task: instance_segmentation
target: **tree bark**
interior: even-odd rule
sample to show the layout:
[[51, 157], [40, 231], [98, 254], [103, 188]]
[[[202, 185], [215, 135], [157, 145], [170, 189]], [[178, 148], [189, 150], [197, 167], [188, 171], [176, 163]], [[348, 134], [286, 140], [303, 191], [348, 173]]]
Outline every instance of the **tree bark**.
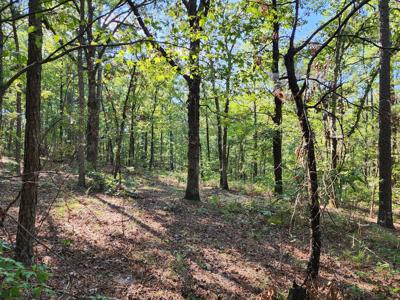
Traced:
[[151, 122], [150, 141], [150, 152], [149, 169], [152, 170], [154, 166], [155, 147], [154, 142], [154, 116], [157, 105], [157, 90], [155, 91], [153, 107], [151, 114]]
[[135, 134], [134, 130], [135, 126], [135, 116], [136, 102], [134, 99], [131, 106], [131, 110], [130, 129], [129, 148], [128, 153], [129, 151], [128, 158], [128, 162], [129, 166], [133, 166], [135, 162]]
[[274, 115], [273, 120], [276, 128], [273, 134], [273, 150], [274, 172], [275, 182], [274, 191], [276, 195], [283, 195], [282, 168], [282, 131], [281, 127], [282, 121], [282, 100], [280, 97], [279, 72], [279, 33], [280, 25], [278, 21], [277, 11], [278, 9], [277, 4], [277, 0], [272, 0], [272, 6], [275, 12], [274, 20], [273, 25], [272, 56], [273, 60], [272, 67], [272, 71], [275, 83], [274, 104], [275, 102]]
[[228, 126], [226, 120], [227, 116], [228, 118], [230, 99], [229, 101], [230, 93], [230, 75], [232, 68], [232, 63], [231, 52], [227, 51], [228, 53], [227, 57], [228, 63], [227, 70], [228, 68], [228, 75], [225, 82], [225, 97], [224, 116], [225, 120], [223, 128], [222, 139], [222, 150], [221, 157], [222, 155], [221, 170], [221, 188], [225, 190], [229, 190], [228, 179], [228, 165], [229, 161], [228, 140]]
[[393, 222], [392, 203], [392, 164], [391, 141], [391, 68], [390, 64], [391, 56], [390, 49], [391, 45], [390, 36], [389, 13], [389, 0], [379, 0], [380, 26], [380, 39], [382, 47], [380, 55], [380, 64], [379, 97], [379, 132], [378, 147], [379, 153], [378, 157], [379, 169], [379, 210], [377, 223], [383, 227], [394, 228]]
[[206, 138], [207, 154], [207, 158], [210, 163], [211, 160], [210, 143], [209, 126], [209, 120], [208, 111], [208, 107], [206, 107], [206, 113], [205, 111], [206, 121]]
[[[21, 93], [22, 88], [22, 84], [18, 83], [17, 87], [16, 98], [16, 110], [17, 114], [16, 125], [15, 153], [15, 158], [17, 165], [17, 175], [21, 175], [21, 152], [22, 130], [22, 91]], [[14, 40], [17, 59], [19, 59], [20, 53], [20, 47], [18, 33], [15, 19], [12, 24], [13, 36]], [[16, 14], [14, 4], [11, 4], [10, 8], [13, 19], [15, 18]]]
[[169, 169], [170, 171], [174, 171], [175, 170], [174, 155], [174, 148], [173, 133], [171, 129], [169, 132]]
[[257, 176], [258, 176], [258, 131], [257, 125], [258, 127], [257, 114], [257, 105], [255, 101], [253, 103], [253, 126], [254, 126], [253, 143], [253, 181], [255, 181]]
[[[37, 200], [38, 174], [40, 167], [39, 138], [40, 138], [40, 113], [41, 91], [41, 64], [36, 64], [27, 71], [26, 92], [26, 118], [25, 135], [23, 180], [18, 221], [19, 222], [15, 248], [16, 259], [28, 265], [32, 264], [33, 252], [33, 244], [35, 232], [35, 224]], [[41, 9], [41, 0], [29, 0], [29, 27], [36, 29], [28, 34], [28, 65], [33, 64], [42, 60], [42, 21], [40, 15], [33, 13]]]
[[294, 59], [295, 53], [294, 49], [290, 47], [287, 53], [284, 57], [290, 89], [295, 101], [297, 114], [303, 136], [305, 154], [307, 163], [308, 181], [308, 191], [310, 199], [310, 227], [311, 231], [310, 248], [310, 255], [307, 268], [307, 279], [313, 280], [317, 278], [319, 270], [321, 247], [320, 213], [318, 186], [317, 167], [315, 153], [314, 137], [305, 106], [302, 92], [299, 87], [295, 72], [295, 63]]
[[217, 95], [215, 98], [216, 115], [217, 127], [217, 139], [218, 159], [219, 163], [220, 183], [220, 188], [222, 185], [222, 173], [221, 175], [222, 169], [222, 159], [223, 161], [222, 152], [222, 128], [221, 123], [220, 108], [219, 99]]
[[[199, 113], [200, 89], [201, 77], [196, 74], [193, 79], [188, 79], [189, 92], [188, 99], [188, 124], [189, 128], [188, 135], [189, 139], [188, 148], [188, 164], [187, 183], [185, 195], [185, 199], [189, 200], [200, 201], [199, 186], [199, 157], [200, 151], [199, 130], [200, 126]], [[199, 46], [191, 46], [196, 48]], [[199, 52], [196, 50], [197, 56]]]
[[[229, 159], [228, 142], [228, 129], [227, 125], [224, 125], [223, 131], [222, 142], [222, 158], [221, 167], [222, 165], [221, 174], [221, 188], [225, 190], [229, 190], [228, 179], [228, 163]], [[225, 110], [225, 114], [228, 114], [229, 100], [226, 100]]]
[[[78, 82], [79, 104], [79, 123], [80, 125], [84, 124], [85, 118], [85, 100], [84, 83], [83, 60], [83, 50], [79, 48], [77, 56]], [[78, 126], [78, 141], [77, 154], [79, 174], [78, 177], [78, 185], [84, 188], [86, 184], [85, 177], [85, 162], [84, 143], [85, 135], [83, 126]], [[79, 34], [81, 35], [79, 40], [82, 45], [84, 44], [84, 36], [83, 38], [84, 30], [85, 6], [85, 0], [80, 0], [80, 19]]]
[[[99, 130], [99, 122], [100, 102], [99, 95], [96, 91], [96, 74], [95, 61], [96, 47], [89, 47], [87, 51], [87, 62], [88, 84], [88, 116], [86, 132], [86, 157], [92, 168], [97, 169], [98, 152]], [[87, 26], [87, 43], [90, 44], [93, 40], [93, 35], [92, 28], [94, 9], [92, 0], [87, 0], [88, 18], [87, 16], [89, 26]], [[101, 79], [101, 73], [99, 73], [100, 77]]]
[[[60, 85], [59, 104], [60, 120], [61, 120], [59, 124], [59, 145], [61, 149], [63, 146], [63, 135], [64, 135], [63, 131], [64, 113], [64, 105], [65, 107], [64, 98], [64, 84], [62, 80], [63, 78], [62, 74], [61, 73], [60, 80]], [[65, 77], [69, 76], [68, 75], [67, 73]], [[66, 93], [68, 92], [67, 90]], [[66, 94], [65, 97], [66, 99]]]
[[190, 74], [185, 76], [189, 91], [187, 104], [188, 106], [188, 124], [189, 128], [188, 133], [188, 163], [187, 184], [184, 198], [189, 200], [200, 201], [199, 186], [199, 170], [200, 148], [200, 139], [199, 135], [200, 123], [200, 93], [201, 77], [199, 67], [200, 43], [199, 33], [202, 29], [200, 25], [201, 12], [199, 7], [203, 7], [205, 10], [204, 14], [207, 15], [207, 8], [204, 7], [209, 5], [209, 1], [203, 0], [199, 1], [201, 6], [197, 7], [197, 0], [189, 0], [185, 3], [188, 12], [189, 20], [190, 36], [191, 34], [189, 49], [189, 60]]

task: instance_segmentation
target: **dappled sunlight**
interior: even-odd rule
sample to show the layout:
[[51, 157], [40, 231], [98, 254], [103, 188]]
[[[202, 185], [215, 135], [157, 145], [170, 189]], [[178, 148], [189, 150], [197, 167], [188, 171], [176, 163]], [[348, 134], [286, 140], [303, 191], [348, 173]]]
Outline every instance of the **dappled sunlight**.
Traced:
[[[211, 299], [219, 296], [249, 298], [259, 294], [270, 285], [286, 290], [293, 280], [301, 281], [308, 258], [307, 237], [308, 231], [302, 221], [296, 225], [290, 237], [283, 232], [288, 230], [287, 223], [270, 218], [270, 213], [275, 214], [281, 211], [267, 200], [250, 195], [218, 191], [212, 188], [204, 191], [204, 202], [196, 204], [184, 201], [180, 197], [181, 191], [174, 184], [174, 180], [164, 179], [160, 181], [153, 177], [153, 185], [138, 186], [135, 198], [114, 196], [101, 193], [86, 194], [65, 188], [58, 195], [51, 185], [43, 185], [41, 189], [38, 220], [43, 220], [38, 237], [50, 248], [38, 244], [36, 248], [39, 261], [46, 263], [55, 273], [49, 283], [76, 295], [90, 295], [101, 294], [121, 297], [156, 298], [160, 295], [174, 299], [183, 299], [185, 294]], [[321, 282], [335, 282], [344, 287], [356, 286], [367, 292], [374, 293], [382, 280], [380, 273], [392, 279], [388, 281], [394, 285], [399, 275], [392, 275], [386, 268], [373, 270], [365, 269], [358, 262], [357, 251], [345, 254], [341, 248], [352, 249], [352, 239], [344, 239], [340, 245], [329, 242], [337, 228], [327, 220], [331, 232], [327, 231], [327, 254], [323, 254], [321, 260]], [[361, 216], [351, 222], [338, 210], [331, 213], [338, 228], [344, 228], [358, 239], [367, 241], [368, 238], [385, 243], [390, 247], [396, 247], [397, 233], [384, 232], [373, 224], [359, 231], [357, 223], [363, 220]], [[57, 174], [57, 182], [72, 180], [66, 175]], [[373, 280], [366, 278], [367, 271], [375, 276]], [[16, 215], [16, 208], [11, 208], [10, 213]], [[13, 228], [9, 220], [6, 226]]]

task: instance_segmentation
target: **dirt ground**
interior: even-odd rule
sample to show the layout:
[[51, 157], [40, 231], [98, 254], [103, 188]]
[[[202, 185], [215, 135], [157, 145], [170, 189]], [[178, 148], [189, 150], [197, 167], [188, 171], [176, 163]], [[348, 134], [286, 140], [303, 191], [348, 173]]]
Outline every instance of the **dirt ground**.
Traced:
[[[305, 219], [298, 218], [289, 235], [290, 213], [279, 208], [275, 200], [264, 197], [233, 192], [222, 192], [216, 188], [203, 187], [201, 203], [193, 203], [182, 199], [184, 186], [169, 176], [136, 176], [137, 188], [134, 195], [123, 197], [113, 196], [98, 192], [77, 189], [75, 185], [76, 177], [62, 171], [55, 173], [42, 173], [41, 178], [38, 217], [38, 237], [45, 246], [39, 244], [36, 248], [36, 261], [46, 263], [53, 273], [49, 285], [59, 292], [57, 299], [89, 298], [101, 295], [117, 299], [249, 299], [262, 298], [274, 287], [283, 293], [291, 286], [293, 281], [302, 282], [308, 255], [308, 231]], [[399, 263], [400, 241], [399, 232], [381, 232], [370, 218], [345, 215], [339, 211], [332, 211], [329, 215], [325, 212], [323, 220], [324, 247], [321, 265], [321, 287], [335, 286], [346, 294], [345, 299], [361, 297], [365, 299], [400, 299], [400, 268]], [[2, 171], [0, 185], [2, 195], [0, 204], [4, 206], [17, 195], [20, 188], [19, 178], [11, 177], [6, 171]], [[15, 237], [16, 224], [8, 218], [0, 235], [6, 241], [12, 242]], [[17, 216], [17, 206], [10, 210], [11, 215]]]

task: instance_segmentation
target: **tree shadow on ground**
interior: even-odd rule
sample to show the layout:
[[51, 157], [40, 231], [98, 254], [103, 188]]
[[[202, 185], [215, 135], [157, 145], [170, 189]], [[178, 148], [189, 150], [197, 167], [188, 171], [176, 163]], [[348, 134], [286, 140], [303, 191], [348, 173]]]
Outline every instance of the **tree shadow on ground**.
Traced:
[[[307, 239], [306, 228], [297, 231], [298, 242], [292, 242], [286, 225], [271, 225], [253, 215], [244, 213], [225, 213], [207, 201], [195, 203], [177, 197], [183, 190], [152, 177], [153, 185], [139, 187], [136, 198], [120, 198], [102, 194], [86, 195], [77, 191], [71, 192], [52, 203], [56, 191], [50, 187], [41, 189], [39, 217], [46, 216], [44, 226], [38, 236], [52, 248], [51, 252], [38, 245], [40, 259], [49, 264], [54, 274], [51, 285], [77, 297], [101, 294], [120, 299], [178, 299], [194, 297], [205, 299], [249, 299], [259, 294], [270, 284], [287, 291], [293, 280], [301, 281], [304, 275], [304, 264], [307, 259]], [[321, 276], [322, 285], [333, 279], [342, 285], [349, 285], [354, 278], [351, 273], [324, 258]], [[45, 215], [51, 204], [57, 207], [78, 201], [79, 205], [71, 205], [72, 209], [61, 212], [53, 207], [49, 216]], [[203, 189], [203, 200], [219, 191], [214, 189]], [[228, 198], [230, 193], [224, 193]]]

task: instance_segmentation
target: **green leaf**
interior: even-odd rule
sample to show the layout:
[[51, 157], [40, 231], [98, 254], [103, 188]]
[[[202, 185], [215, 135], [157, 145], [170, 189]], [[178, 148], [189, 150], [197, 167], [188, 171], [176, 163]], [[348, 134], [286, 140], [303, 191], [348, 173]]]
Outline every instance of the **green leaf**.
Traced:
[[28, 31], [28, 33], [32, 33], [36, 31], [37, 30], [35, 26], [34, 25], [30, 25], [32, 26], [29, 26]]

